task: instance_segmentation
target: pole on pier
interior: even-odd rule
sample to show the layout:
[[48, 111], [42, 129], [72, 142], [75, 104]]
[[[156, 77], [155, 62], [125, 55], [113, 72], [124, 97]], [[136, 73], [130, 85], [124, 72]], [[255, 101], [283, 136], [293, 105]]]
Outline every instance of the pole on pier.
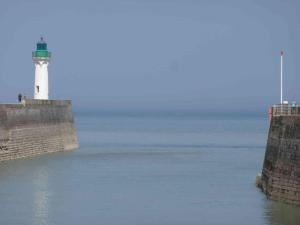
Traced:
[[282, 50], [281, 52], [281, 85], [280, 83], [281, 87], [280, 85], [281, 91], [281, 101], [280, 101], [282, 105], [283, 103], [283, 54], [284, 54]]

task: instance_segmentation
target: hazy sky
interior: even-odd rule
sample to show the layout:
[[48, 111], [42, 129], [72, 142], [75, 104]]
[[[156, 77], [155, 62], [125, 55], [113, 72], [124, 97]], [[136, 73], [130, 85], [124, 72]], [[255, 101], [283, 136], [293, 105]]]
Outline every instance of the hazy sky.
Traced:
[[267, 106], [279, 102], [280, 54], [282, 48], [285, 52], [284, 74], [285, 78], [284, 88], [285, 99], [300, 101], [300, 4], [298, 0], [218, 0], [104, 0], [65, 1], [59, 0], [0, 0], [0, 102], [15, 102], [18, 92], [26, 93], [29, 97], [33, 95], [34, 66], [30, 55], [40, 37], [44, 37], [53, 56], [49, 69], [50, 89], [50, 98], [65, 99], [72, 99], [76, 109], [100, 109], [198, 110], [265, 111]]

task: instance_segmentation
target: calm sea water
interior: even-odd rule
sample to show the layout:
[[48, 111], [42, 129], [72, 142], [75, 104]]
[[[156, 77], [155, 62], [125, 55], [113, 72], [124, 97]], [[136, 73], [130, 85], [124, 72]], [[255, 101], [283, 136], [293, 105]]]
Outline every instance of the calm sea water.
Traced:
[[267, 118], [252, 116], [163, 115], [123, 114], [100, 114], [91, 116], [78, 115], [76, 118], [80, 149], [67, 153], [58, 153], [32, 158], [0, 163], [0, 224], [66, 225], [89, 224], [118, 225], [176, 225], [213, 224], [232, 225], [236, 224], [263, 225], [300, 225], [300, 207], [295, 207], [270, 201], [254, 186], [255, 175], [261, 170], [265, 149], [268, 126]]

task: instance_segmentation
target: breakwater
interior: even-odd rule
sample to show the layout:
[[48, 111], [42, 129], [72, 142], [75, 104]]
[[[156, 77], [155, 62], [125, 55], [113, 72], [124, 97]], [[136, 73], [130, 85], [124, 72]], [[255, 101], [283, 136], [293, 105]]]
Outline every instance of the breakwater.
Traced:
[[267, 196], [271, 199], [296, 205], [300, 205], [300, 106], [280, 105], [272, 106], [271, 115], [271, 119], [266, 150], [262, 173], [259, 183], [260, 187]]
[[71, 150], [77, 148], [78, 144], [72, 109], [72, 105], [70, 100], [40, 100], [24, 99], [21, 104], [0, 104], [0, 161], [15, 159], [26, 157], [30, 157], [41, 154], [55, 152]]

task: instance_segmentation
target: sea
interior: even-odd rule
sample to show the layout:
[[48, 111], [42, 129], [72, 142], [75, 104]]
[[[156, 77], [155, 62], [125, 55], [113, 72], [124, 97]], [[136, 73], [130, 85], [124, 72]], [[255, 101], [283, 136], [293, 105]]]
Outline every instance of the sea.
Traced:
[[44, 155], [36, 157], [9, 161], [0, 163], [0, 224], [9, 225], [177, 225], [300, 225], [300, 208], [268, 200], [264, 194], [255, 186], [255, 178], [262, 168], [269, 125], [267, 115], [222, 114], [218, 115], [196, 113], [140, 112], [100, 112], [98, 113], [77, 113], [75, 117], [80, 148], [74, 151]]

